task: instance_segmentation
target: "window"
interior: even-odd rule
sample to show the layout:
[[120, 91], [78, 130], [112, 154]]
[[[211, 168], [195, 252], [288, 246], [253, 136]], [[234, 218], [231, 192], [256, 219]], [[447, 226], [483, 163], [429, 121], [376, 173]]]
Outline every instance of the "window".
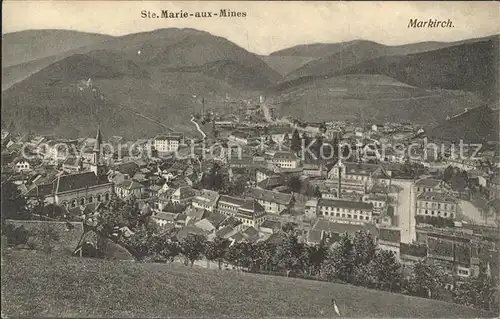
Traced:
[[365, 220], [369, 220], [369, 216], [367, 216], [366, 215]]
[[109, 193], [106, 193], [105, 196], [105, 201], [109, 201]]
[[91, 196], [88, 198], [88, 202], [91, 203], [93, 202], [93, 196]]
[[85, 198], [81, 198], [80, 201], [80, 205], [85, 205]]
[[97, 201], [100, 202], [102, 201], [102, 197], [101, 194], [98, 194], [97, 197]]
[[72, 208], [76, 207], [76, 200], [72, 200], [71, 205]]
[[435, 212], [433, 211], [432, 210], [431, 215], [435, 215]]

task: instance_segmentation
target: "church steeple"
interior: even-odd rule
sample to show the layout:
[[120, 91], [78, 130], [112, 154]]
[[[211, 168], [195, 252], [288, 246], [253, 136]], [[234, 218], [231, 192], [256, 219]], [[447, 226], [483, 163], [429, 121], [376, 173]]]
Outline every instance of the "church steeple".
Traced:
[[94, 147], [94, 151], [99, 151], [101, 150], [102, 140], [102, 135], [100, 130], [100, 126], [98, 126], [97, 134], [96, 137], [96, 141]]

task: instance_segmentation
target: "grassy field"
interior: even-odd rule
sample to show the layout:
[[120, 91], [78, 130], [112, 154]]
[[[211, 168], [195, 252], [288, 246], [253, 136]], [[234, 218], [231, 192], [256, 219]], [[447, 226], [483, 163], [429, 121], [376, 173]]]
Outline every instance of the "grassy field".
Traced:
[[59, 317], [237, 317], [289, 317], [296, 316], [319, 317], [334, 317], [333, 308], [330, 304], [332, 298], [336, 299], [342, 315], [348, 317], [396, 317], [400, 318], [417, 317], [433, 318], [442, 317], [477, 317], [482, 315], [476, 310], [451, 304], [338, 284], [233, 272], [221, 270], [192, 269], [176, 264], [145, 264], [130, 262], [113, 262], [91, 259], [48, 257], [31, 252], [5, 253], [2, 263], [2, 315], [8, 317], [14, 316]]

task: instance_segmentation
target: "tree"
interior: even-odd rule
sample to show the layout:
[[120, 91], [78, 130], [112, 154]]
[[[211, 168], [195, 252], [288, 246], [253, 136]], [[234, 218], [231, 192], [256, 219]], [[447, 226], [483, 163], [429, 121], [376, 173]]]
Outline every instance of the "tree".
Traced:
[[419, 261], [414, 266], [412, 274], [409, 280], [405, 284], [403, 291], [407, 294], [427, 298], [432, 298], [438, 290], [438, 289], [442, 284], [442, 280], [445, 275], [441, 270], [434, 265], [426, 264], [425, 262]]
[[458, 283], [453, 291], [453, 298], [454, 302], [467, 306], [483, 309], [489, 311], [494, 311], [498, 314], [498, 292], [500, 287], [494, 277], [487, 276], [484, 272], [480, 272], [477, 278], [473, 277], [469, 277]]
[[292, 148], [290, 149], [296, 153], [300, 153], [299, 152], [302, 148], [302, 143], [298, 130], [294, 130], [292, 135], [290, 148]]
[[229, 177], [226, 171], [225, 173], [218, 162], [214, 162], [209, 172], [203, 176], [202, 184], [204, 188], [224, 193], [228, 193], [229, 183]]
[[327, 276], [337, 278], [345, 282], [351, 282], [353, 274], [354, 268], [354, 247], [350, 237], [347, 233], [342, 233], [340, 237], [333, 250], [327, 263], [327, 269], [326, 267]]
[[37, 231], [37, 238], [39, 238], [40, 239], [43, 246], [43, 251], [48, 255], [52, 254], [53, 248], [53, 244], [60, 239], [60, 237], [58, 233], [54, 228], [52, 225], [46, 224]]
[[320, 275], [321, 266], [325, 260], [327, 256], [327, 249], [324, 245], [320, 244], [320, 245], [309, 246], [305, 246], [303, 250], [303, 255], [302, 259], [304, 267], [303, 271], [310, 275]]
[[327, 130], [327, 127], [325, 122], [324, 121], [320, 124], [319, 128], [320, 132], [324, 134]]
[[292, 233], [287, 233], [282, 237], [284, 237], [282, 243], [277, 246], [276, 253], [276, 257], [278, 262], [278, 266], [285, 271], [287, 278], [291, 272], [301, 269], [303, 263], [302, 261], [304, 246], [298, 242], [298, 239], [296, 235]]
[[354, 261], [355, 265], [366, 265], [370, 263], [374, 259], [376, 252], [376, 246], [374, 241], [370, 233], [366, 231], [357, 231], [353, 239], [354, 257]]
[[192, 268], [195, 261], [200, 259], [204, 251], [205, 241], [205, 236], [198, 234], [190, 234], [182, 240], [181, 239], [180, 245], [183, 256], [184, 255], [186, 264], [189, 262]]
[[31, 215], [26, 208], [27, 204], [25, 198], [23, 197], [15, 184], [8, 180], [4, 180], [2, 178], [1, 201], [1, 219], [2, 231], [4, 227], [6, 219], [30, 219]]
[[399, 289], [399, 285], [402, 279], [401, 266], [397, 261], [395, 256], [392, 251], [380, 250], [376, 254], [374, 259], [369, 263], [370, 267], [370, 273], [374, 275], [376, 288], [384, 290], [394, 291]]
[[221, 269], [221, 265], [226, 251], [229, 245], [230, 241], [221, 237], [217, 236], [213, 241], [210, 241], [206, 243], [205, 247], [204, 254], [207, 259], [208, 260], [213, 261], [217, 261], [218, 263], [218, 268]]
[[319, 187], [320, 186], [316, 186], [314, 190], [314, 197], [317, 198], [321, 198], [322, 196], [322, 194]]
[[302, 183], [301, 179], [297, 176], [291, 176], [288, 181], [286, 185], [290, 188], [292, 192], [299, 193], [302, 187]]

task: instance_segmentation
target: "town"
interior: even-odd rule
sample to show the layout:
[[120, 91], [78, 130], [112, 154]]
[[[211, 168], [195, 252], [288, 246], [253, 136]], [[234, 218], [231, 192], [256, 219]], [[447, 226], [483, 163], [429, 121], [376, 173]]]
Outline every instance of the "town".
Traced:
[[[170, 132], [146, 139], [128, 141], [119, 136], [104, 136], [97, 124], [95, 138], [66, 139], [59, 137], [17, 133], [14, 124], [2, 130], [2, 242], [12, 249], [39, 250], [51, 255], [88, 257], [146, 262], [181, 263], [190, 266], [325, 280], [335, 279], [362, 286], [458, 303], [491, 311], [499, 311], [494, 291], [499, 257], [498, 235], [500, 199], [498, 180], [500, 169], [495, 143], [486, 143], [470, 158], [455, 146], [456, 141], [430, 140], [423, 128], [409, 123], [379, 123], [335, 121], [307, 123], [293, 117], [279, 117], [261, 96], [228, 113], [202, 109], [192, 115], [193, 132]], [[431, 142], [440, 148], [427, 150]]]

